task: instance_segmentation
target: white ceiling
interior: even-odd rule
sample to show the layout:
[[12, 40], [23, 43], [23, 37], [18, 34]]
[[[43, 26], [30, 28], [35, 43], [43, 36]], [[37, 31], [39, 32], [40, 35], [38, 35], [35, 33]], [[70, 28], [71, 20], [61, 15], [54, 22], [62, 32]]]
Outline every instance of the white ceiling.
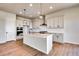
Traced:
[[[71, 7], [77, 5], [74, 3], [42, 3], [41, 5], [41, 9], [40, 7], [40, 3], [33, 3], [31, 8], [29, 5], [29, 3], [0, 3], [0, 9], [6, 11], [13, 13], [14, 13], [21, 16], [34, 18], [35, 17], [39, 16], [38, 12], [42, 10], [41, 14], [44, 14], [45, 15], [52, 12], [62, 9]], [[26, 13], [24, 13], [20, 14], [21, 11], [23, 11], [23, 9], [26, 9]], [[51, 9], [48, 7], [52, 6], [54, 8]]]

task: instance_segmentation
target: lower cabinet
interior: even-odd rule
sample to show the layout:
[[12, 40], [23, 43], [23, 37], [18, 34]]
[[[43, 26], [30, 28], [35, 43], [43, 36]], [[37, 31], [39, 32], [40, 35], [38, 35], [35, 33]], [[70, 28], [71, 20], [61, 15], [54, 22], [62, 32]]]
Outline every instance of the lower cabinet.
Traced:
[[53, 38], [55, 42], [63, 43], [64, 38], [64, 34], [62, 33], [53, 33], [54, 37], [53, 35]]

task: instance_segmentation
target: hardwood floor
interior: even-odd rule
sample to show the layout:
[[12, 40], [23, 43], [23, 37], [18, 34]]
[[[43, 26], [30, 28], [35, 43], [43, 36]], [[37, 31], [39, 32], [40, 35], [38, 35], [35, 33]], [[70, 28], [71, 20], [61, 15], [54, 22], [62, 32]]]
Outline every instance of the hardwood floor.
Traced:
[[16, 42], [14, 41], [8, 42], [4, 44], [0, 44], [0, 56], [79, 56], [79, 45], [67, 44], [54, 43], [53, 50], [52, 48], [51, 52], [47, 55], [39, 51], [28, 46], [23, 44], [22, 41], [23, 40], [17, 40]]

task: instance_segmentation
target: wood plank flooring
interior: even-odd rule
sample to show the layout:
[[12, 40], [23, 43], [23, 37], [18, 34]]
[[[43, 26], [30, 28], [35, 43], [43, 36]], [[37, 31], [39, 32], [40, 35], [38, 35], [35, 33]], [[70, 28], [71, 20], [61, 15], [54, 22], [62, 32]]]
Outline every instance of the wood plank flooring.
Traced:
[[52, 49], [48, 55], [45, 54], [39, 51], [28, 46], [23, 44], [22, 41], [23, 40], [17, 40], [16, 42], [14, 41], [8, 42], [4, 44], [0, 44], [0, 56], [79, 56], [79, 45], [67, 44], [54, 43], [54, 45]]

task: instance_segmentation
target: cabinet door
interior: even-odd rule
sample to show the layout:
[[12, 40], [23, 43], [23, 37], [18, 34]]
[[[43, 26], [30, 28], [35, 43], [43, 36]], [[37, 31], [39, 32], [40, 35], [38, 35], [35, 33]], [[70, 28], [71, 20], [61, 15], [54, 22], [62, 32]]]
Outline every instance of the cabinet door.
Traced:
[[4, 19], [0, 19], [0, 43], [4, 43], [6, 41], [5, 30], [5, 20]]
[[59, 24], [60, 28], [64, 28], [64, 16], [63, 15], [59, 17]]
[[14, 18], [10, 18], [9, 16], [9, 19], [6, 19], [6, 35], [7, 41], [14, 40], [16, 40], [16, 19]]
[[55, 33], [54, 36], [54, 41], [58, 42], [63, 43], [63, 41], [64, 37], [63, 39], [64, 34], [62, 33]]
[[54, 28], [57, 28], [58, 24], [58, 17], [55, 17], [54, 20]]
[[51, 18], [48, 19], [47, 22], [49, 28], [64, 28], [64, 15], [59, 15], [61, 16], [55, 16]]
[[50, 29], [54, 28], [54, 20], [55, 22], [54, 18], [49, 18], [47, 21], [48, 28]]
[[18, 20], [16, 21], [17, 27], [23, 27], [23, 20]]

